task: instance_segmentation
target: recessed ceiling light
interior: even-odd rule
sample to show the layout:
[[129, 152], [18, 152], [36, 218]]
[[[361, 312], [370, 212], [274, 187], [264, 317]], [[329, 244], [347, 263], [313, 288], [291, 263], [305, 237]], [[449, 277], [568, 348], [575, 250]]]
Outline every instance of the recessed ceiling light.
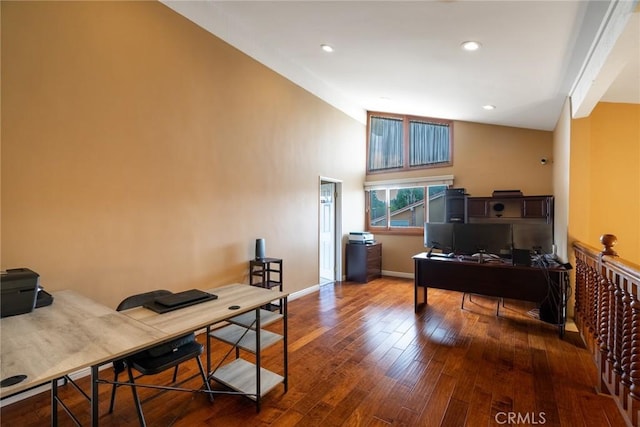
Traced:
[[492, 110], [496, 109], [496, 106], [494, 105], [486, 104], [488, 105], [484, 105], [482, 108], [486, 110]]
[[327, 44], [321, 44], [321, 49], [326, 52], [330, 53], [334, 51], [333, 47]]
[[478, 42], [474, 41], [466, 41], [462, 43], [461, 46], [464, 50], [470, 51], [474, 51], [478, 50], [481, 46], [482, 45]]

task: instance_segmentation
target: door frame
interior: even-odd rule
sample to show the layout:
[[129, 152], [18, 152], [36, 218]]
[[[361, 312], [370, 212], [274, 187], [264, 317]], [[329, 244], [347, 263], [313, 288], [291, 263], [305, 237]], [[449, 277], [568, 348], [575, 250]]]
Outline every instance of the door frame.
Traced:
[[321, 252], [320, 243], [320, 232], [321, 228], [320, 219], [320, 212], [322, 208], [320, 201], [321, 191], [321, 185], [324, 183], [331, 183], [335, 184], [335, 201], [334, 205], [335, 215], [334, 246], [335, 244], [334, 253], [334, 282], [341, 281], [342, 275], [342, 203], [342, 187], [343, 181], [338, 179], [323, 176], [319, 176], [318, 187], [318, 194], [317, 198], [318, 204], [318, 260], [317, 268], [318, 276], [318, 283], [320, 283], [320, 261]]

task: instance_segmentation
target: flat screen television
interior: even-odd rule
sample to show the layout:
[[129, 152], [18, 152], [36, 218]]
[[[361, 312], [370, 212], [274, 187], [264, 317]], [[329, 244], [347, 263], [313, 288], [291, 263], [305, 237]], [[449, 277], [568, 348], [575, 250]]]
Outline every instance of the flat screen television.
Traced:
[[512, 243], [511, 224], [498, 224], [494, 223], [480, 224], [474, 224], [466, 223], [464, 224], [454, 224], [454, 249], [457, 254], [461, 254], [470, 255], [481, 252], [502, 256], [511, 254]]
[[552, 224], [512, 224], [513, 243], [513, 247], [517, 249], [526, 249], [532, 251], [539, 251], [545, 254], [553, 254], [553, 237]]
[[424, 226], [424, 246], [430, 248], [439, 249], [445, 252], [452, 252], [454, 247], [453, 234], [453, 223], [430, 223], [426, 222]]

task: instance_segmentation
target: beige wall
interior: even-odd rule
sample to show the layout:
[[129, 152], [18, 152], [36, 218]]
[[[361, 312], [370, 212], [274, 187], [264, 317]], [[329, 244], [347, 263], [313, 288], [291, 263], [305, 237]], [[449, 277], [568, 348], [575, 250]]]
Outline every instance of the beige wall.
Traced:
[[621, 257], [636, 264], [640, 264], [640, 167], [640, 105], [632, 104], [598, 103], [589, 117], [571, 121], [571, 170], [569, 230], [569, 241], [578, 240], [595, 247], [600, 247], [599, 238], [602, 234], [611, 233], [619, 237], [615, 249]]
[[[417, 176], [454, 175], [454, 187], [464, 187], [471, 196], [490, 196], [494, 190], [504, 190], [519, 189], [526, 195], [546, 195], [553, 194], [553, 162], [542, 166], [539, 160], [543, 157], [553, 159], [553, 132], [464, 122], [454, 122], [454, 140], [453, 167], [430, 169], [403, 174], [369, 175], [367, 181], [382, 180]], [[413, 274], [413, 262], [411, 256], [424, 251], [423, 236], [379, 235], [375, 238], [383, 244], [383, 270], [390, 272]]]
[[247, 280], [248, 261], [253, 255], [255, 238], [266, 238], [267, 255], [284, 258], [285, 290], [293, 292], [318, 283], [318, 225], [319, 175], [344, 180], [343, 224], [345, 231], [363, 228], [365, 127], [156, 2], [1, 2], [2, 11], [2, 268], [29, 267], [41, 274], [43, 285], [51, 291], [70, 287], [113, 307], [128, 294], [159, 288], [177, 290], [215, 286]]

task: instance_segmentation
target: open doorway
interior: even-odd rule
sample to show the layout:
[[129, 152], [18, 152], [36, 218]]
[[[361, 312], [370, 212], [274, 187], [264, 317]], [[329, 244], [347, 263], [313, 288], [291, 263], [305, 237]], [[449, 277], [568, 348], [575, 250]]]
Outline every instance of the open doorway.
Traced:
[[335, 282], [341, 275], [341, 264], [338, 260], [342, 259], [341, 250], [341, 187], [342, 183], [337, 180], [320, 177], [319, 206], [319, 285]]

